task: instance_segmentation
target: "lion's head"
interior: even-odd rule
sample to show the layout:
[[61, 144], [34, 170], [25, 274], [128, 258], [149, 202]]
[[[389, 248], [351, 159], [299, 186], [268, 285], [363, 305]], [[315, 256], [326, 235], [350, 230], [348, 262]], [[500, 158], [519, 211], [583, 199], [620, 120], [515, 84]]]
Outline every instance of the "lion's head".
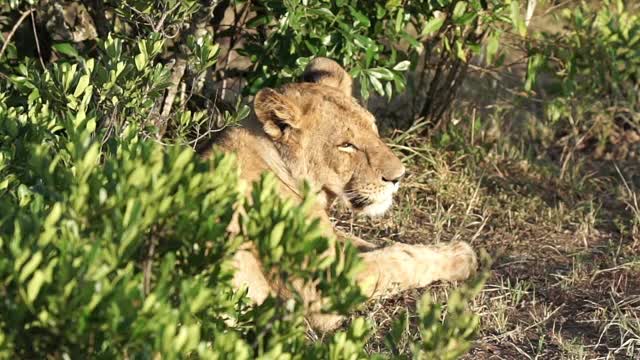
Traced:
[[306, 178], [318, 189], [324, 192], [328, 199], [342, 198], [346, 200], [355, 211], [371, 216], [383, 214], [392, 204], [392, 197], [398, 188], [399, 181], [405, 172], [404, 166], [384, 142], [380, 139], [373, 115], [357, 103], [352, 96], [352, 81], [347, 72], [334, 61], [324, 58], [316, 58], [307, 68], [303, 78], [306, 82], [287, 85], [277, 90], [265, 88], [256, 95], [254, 105], [257, 118], [266, 134], [270, 137], [293, 177]]

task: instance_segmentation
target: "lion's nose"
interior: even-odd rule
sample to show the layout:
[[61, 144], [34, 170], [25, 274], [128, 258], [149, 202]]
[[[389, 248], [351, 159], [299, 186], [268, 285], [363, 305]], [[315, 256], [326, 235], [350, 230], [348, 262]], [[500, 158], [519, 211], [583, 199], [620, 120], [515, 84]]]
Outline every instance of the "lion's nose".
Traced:
[[403, 165], [401, 168], [400, 168], [395, 172], [383, 175], [382, 180], [386, 182], [390, 182], [394, 184], [397, 184], [402, 178], [405, 174], [405, 169]]

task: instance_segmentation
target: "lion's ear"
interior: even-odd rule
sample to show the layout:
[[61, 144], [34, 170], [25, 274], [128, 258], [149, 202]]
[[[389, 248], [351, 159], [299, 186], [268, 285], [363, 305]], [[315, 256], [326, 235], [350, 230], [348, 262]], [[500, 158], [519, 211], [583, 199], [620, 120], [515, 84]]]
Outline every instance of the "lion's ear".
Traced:
[[345, 95], [352, 96], [352, 78], [338, 63], [333, 60], [324, 57], [320, 57], [312, 60], [308, 65], [303, 75], [303, 81], [308, 82], [312, 82], [334, 87], [340, 89]]
[[265, 133], [273, 139], [278, 139], [283, 135], [287, 128], [297, 128], [300, 117], [300, 110], [298, 106], [281, 94], [270, 88], [266, 88], [259, 91], [256, 95], [254, 101], [254, 107], [257, 118], [262, 124]]

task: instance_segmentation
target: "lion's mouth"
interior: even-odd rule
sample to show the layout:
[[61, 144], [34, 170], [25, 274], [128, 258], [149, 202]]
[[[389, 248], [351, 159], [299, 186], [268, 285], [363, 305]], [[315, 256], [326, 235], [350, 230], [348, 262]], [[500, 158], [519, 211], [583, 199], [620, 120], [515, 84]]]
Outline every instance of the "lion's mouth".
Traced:
[[391, 207], [393, 199], [393, 191], [389, 191], [373, 195], [353, 194], [347, 197], [352, 209], [357, 213], [367, 216], [372, 217], [380, 216], [387, 212]]
[[361, 195], [354, 195], [356, 196], [349, 197], [349, 201], [352, 207], [357, 210], [361, 210], [366, 207], [372, 204], [373, 202], [371, 199], [365, 196]]

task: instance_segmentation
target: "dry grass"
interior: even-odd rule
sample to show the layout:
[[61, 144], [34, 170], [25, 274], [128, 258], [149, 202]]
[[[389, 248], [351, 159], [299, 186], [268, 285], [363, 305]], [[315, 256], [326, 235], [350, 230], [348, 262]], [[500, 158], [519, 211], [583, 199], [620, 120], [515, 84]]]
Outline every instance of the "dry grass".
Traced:
[[[412, 243], [433, 243], [460, 240], [469, 241], [476, 249], [485, 248], [494, 259], [490, 277], [482, 293], [474, 299], [471, 309], [481, 316], [481, 328], [472, 350], [466, 359], [638, 359], [640, 352], [640, 163], [636, 162], [595, 161], [585, 154], [566, 161], [555, 160], [552, 151], [543, 152], [539, 146], [522, 144], [519, 133], [504, 121], [509, 112], [497, 111], [472, 132], [468, 121], [462, 121], [452, 130], [429, 142], [408, 132], [393, 135], [391, 141], [396, 151], [403, 154], [409, 171], [393, 211], [381, 219], [352, 219], [347, 216], [337, 219], [337, 224], [365, 239], [376, 239], [382, 244], [393, 241]], [[389, 351], [383, 340], [393, 319], [402, 316], [413, 317], [416, 302], [424, 292], [431, 292], [436, 299], [445, 300], [451, 285], [437, 284], [429, 288], [371, 303], [364, 313], [375, 322], [377, 332], [368, 345], [370, 352]], [[404, 336], [408, 340], [420, 337], [410, 320]], [[410, 355], [410, 350], [404, 342], [395, 346], [400, 355]], [[439, 144], [445, 135], [449, 139], [446, 145]]]
[[[615, 143], [610, 154], [597, 153], [589, 148], [577, 149], [563, 131], [544, 121], [545, 88], [534, 94], [522, 94], [523, 63], [490, 73], [481, 72], [469, 74], [455, 104], [450, 128], [429, 139], [417, 135], [421, 128], [387, 134], [394, 150], [402, 155], [409, 171], [393, 211], [383, 218], [374, 220], [338, 217], [337, 224], [365, 239], [377, 239], [382, 244], [393, 241], [412, 243], [433, 243], [460, 240], [468, 241], [477, 249], [485, 249], [493, 258], [490, 276], [483, 290], [473, 301], [469, 308], [481, 317], [479, 335], [466, 359], [640, 359], [640, 161], [640, 142]], [[452, 284], [436, 284], [426, 289], [412, 291], [370, 304], [363, 313], [375, 323], [377, 332], [367, 346], [371, 352], [390, 352], [383, 339], [395, 317], [406, 316], [415, 320], [416, 301], [427, 291], [438, 301], [446, 300]], [[392, 112], [409, 108], [410, 99], [400, 99], [391, 104], [378, 104], [384, 121], [398, 123]], [[534, 18], [535, 26], [546, 30], [559, 24], [546, 18]], [[419, 338], [414, 322], [408, 321], [404, 341]], [[396, 355], [411, 356], [411, 351], [405, 343], [395, 344]], [[639, 130], [633, 134], [614, 134], [615, 139], [640, 138]], [[509, 58], [522, 58], [517, 49], [507, 50]], [[618, 156], [616, 147], [628, 150], [626, 159]], [[541, 73], [540, 88], [549, 85]]]

